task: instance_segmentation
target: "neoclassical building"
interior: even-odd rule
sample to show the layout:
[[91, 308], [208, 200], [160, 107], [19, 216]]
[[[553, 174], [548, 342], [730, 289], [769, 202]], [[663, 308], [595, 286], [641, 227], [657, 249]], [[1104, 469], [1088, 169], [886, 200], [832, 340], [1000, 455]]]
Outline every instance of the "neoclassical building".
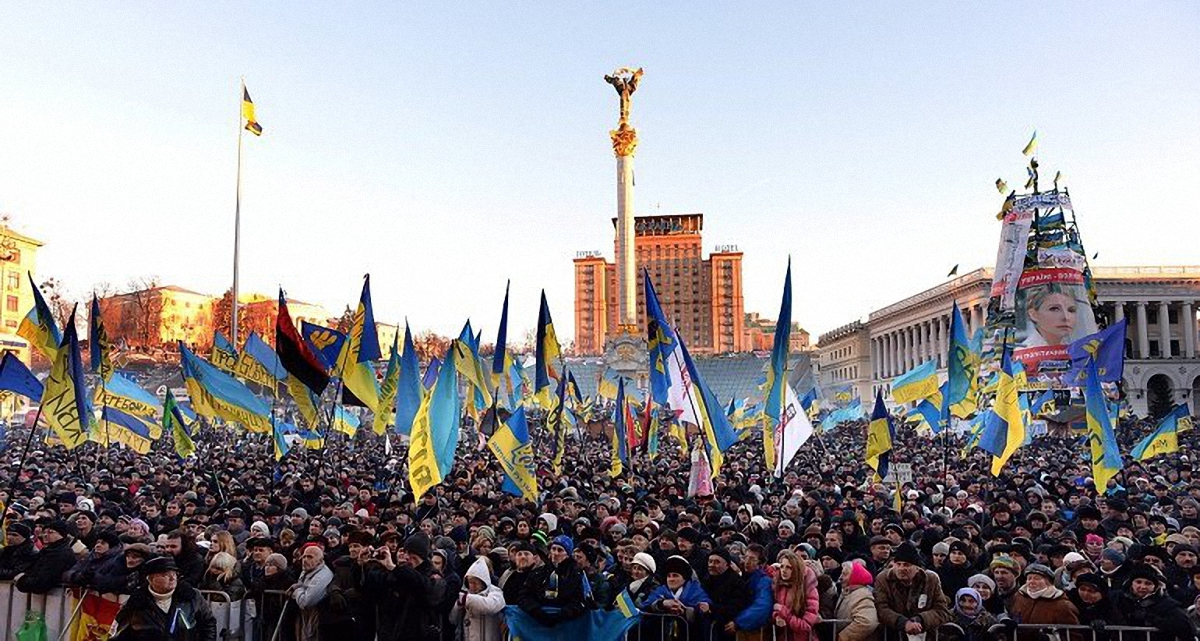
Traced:
[[[1100, 304], [1111, 321], [1128, 320], [1124, 387], [1135, 414], [1146, 415], [1151, 407], [1162, 407], [1174, 403], [1190, 403], [1193, 414], [1200, 413], [1200, 359], [1197, 355], [1198, 331], [1196, 310], [1200, 303], [1200, 266], [1142, 266], [1138, 267], [1098, 267], [1093, 270]], [[888, 388], [892, 379], [925, 360], [936, 359], [944, 377], [952, 303], [957, 302], [972, 333], [985, 322], [992, 270], [984, 267], [870, 313], [866, 322], [856, 321], [821, 335], [818, 347], [821, 383], [824, 389], [848, 385], [867, 403], [879, 387]]]

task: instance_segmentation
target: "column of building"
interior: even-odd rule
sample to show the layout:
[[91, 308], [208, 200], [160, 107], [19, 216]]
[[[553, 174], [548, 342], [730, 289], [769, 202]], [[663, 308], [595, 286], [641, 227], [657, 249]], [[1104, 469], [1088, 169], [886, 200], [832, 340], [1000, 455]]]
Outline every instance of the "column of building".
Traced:
[[1149, 345], [1147, 305], [1146, 301], [1136, 301], [1137, 348], [1137, 357], [1142, 359], [1149, 358]]
[[1158, 317], [1159, 353], [1161, 358], [1172, 358], [1170, 323], [1169, 317], [1170, 301], [1159, 301], [1158, 308]]
[[1184, 334], [1183, 341], [1184, 354], [1186, 358], [1195, 358], [1197, 355], [1197, 326], [1194, 305], [1194, 301], [1190, 300], [1184, 300], [1181, 307], [1180, 324], [1181, 330]]

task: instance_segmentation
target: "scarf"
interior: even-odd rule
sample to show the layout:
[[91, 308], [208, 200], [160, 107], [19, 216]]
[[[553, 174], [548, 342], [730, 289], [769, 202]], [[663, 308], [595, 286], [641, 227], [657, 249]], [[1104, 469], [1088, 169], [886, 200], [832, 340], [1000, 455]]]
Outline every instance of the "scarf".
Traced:
[[149, 588], [148, 591], [154, 601], [156, 606], [164, 613], [169, 612], [173, 596], [174, 590], [172, 590], [164, 594], [161, 594]]

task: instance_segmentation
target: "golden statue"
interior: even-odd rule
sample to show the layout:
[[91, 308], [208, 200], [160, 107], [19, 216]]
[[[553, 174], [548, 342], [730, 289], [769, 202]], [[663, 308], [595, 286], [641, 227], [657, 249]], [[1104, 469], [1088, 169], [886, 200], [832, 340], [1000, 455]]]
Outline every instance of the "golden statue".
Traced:
[[618, 129], [610, 131], [614, 152], [618, 156], [632, 156], [637, 143], [636, 130], [629, 126], [629, 118], [631, 103], [631, 96], [636, 90], [643, 72], [642, 68], [635, 69], [624, 67], [614, 71], [612, 75], [604, 76], [605, 81], [613, 86], [620, 98], [620, 115]]

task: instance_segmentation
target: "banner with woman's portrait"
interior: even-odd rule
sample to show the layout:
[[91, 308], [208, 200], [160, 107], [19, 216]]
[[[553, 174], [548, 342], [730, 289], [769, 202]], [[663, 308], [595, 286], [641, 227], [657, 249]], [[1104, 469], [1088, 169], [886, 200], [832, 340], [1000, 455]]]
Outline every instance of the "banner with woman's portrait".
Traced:
[[1097, 325], [1090, 303], [1082, 271], [1069, 267], [1048, 267], [1026, 270], [1021, 274], [1016, 293], [1016, 331], [1010, 342], [1013, 347], [1012, 358], [1023, 365], [1031, 388], [1041, 389], [1068, 387], [1062, 376], [1072, 368], [1067, 346], [1072, 342], [1097, 331]]

